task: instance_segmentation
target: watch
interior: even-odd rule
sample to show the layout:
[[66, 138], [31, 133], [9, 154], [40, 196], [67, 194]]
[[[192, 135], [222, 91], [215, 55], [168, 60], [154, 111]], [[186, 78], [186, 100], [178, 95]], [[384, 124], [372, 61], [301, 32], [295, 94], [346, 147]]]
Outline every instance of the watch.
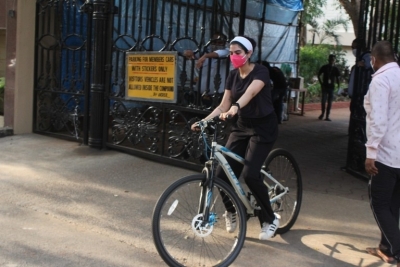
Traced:
[[240, 107], [239, 103], [235, 102], [237, 103], [233, 103], [232, 106], [237, 106], [238, 108], [239, 111], [240, 109]]

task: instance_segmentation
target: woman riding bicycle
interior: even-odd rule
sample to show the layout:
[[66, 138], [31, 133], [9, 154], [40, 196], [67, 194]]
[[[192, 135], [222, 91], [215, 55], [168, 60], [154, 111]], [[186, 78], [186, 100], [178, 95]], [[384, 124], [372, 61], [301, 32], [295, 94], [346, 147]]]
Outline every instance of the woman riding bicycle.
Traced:
[[[234, 68], [229, 74], [226, 81], [224, 94], [220, 105], [203, 120], [207, 120], [216, 116], [223, 120], [238, 115], [237, 120], [233, 124], [226, 146], [231, 151], [245, 158], [244, 166], [231, 159], [227, 159], [235, 174], [240, 174], [239, 178], [243, 178], [261, 208], [259, 215], [261, 230], [259, 237], [260, 241], [272, 238], [279, 226], [279, 220], [272, 210], [269, 198], [268, 190], [260, 174], [261, 167], [271, 150], [278, 134], [278, 125], [271, 97], [270, 75], [267, 68], [261, 65], [249, 61], [257, 43], [251, 38], [243, 36], [237, 36], [230, 43], [230, 59]], [[233, 233], [236, 227], [236, 210], [226, 202], [227, 210], [224, 215], [226, 222], [226, 230]], [[229, 183], [225, 173], [219, 165], [215, 175]], [[196, 130], [198, 123], [191, 125], [191, 130]]]

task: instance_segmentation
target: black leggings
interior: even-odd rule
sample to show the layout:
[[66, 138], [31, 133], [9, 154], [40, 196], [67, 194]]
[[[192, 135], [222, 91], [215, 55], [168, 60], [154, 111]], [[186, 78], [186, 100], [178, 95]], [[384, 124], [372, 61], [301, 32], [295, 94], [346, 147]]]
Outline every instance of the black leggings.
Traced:
[[387, 166], [379, 162], [375, 162], [375, 165], [378, 169], [378, 174], [372, 177], [369, 183], [369, 191], [370, 203], [372, 211], [381, 233], [381, 239], [380, 244], [387, 248], [391, 255], [388, 256], [400, 256], [400, 240], [399, 219], [400, 197], [400, 169]]
[[322, 86], [322, 90], [321, 107], [322, 115], [324, 115], [325, 114], [325, 110], [326, 102], [328, 102], [327, 105], [326, 110], [326, 115], [327, 119], [329, 117], [333, 99], [334, 87], [332, 87]]
[[[262, 166], [269, 153], [272, 149], [274, 143], [277, 138], [278, 130], [275, 112], [261, 119], [245, 119], [239, 118], [236, 124], [232, 127], [232, 131], [227, 142], [226, 147], [233, 152], [239, 155], [245, 159], [244, 165], [241, 164], [227, 157], [229, 163], [237, 177], [243, 179], [253, 194], [258, 204], [261, 208], [259, 219], [261, 226], [263, 222], [272, 223], [275, 218], [269, 199], [268, 188], [264, 184], [260, 172]], [[226, 175], [219, 165], [215, 175], [230, 184]], [[225, 205], [228, 212], [235, 212], [234, 208], [228, 200]]]

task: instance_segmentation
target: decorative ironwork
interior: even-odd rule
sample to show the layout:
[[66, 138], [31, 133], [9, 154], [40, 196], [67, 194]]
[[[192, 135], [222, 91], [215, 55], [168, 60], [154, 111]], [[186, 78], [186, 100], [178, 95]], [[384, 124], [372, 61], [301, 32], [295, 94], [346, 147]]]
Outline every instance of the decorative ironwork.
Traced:
[[83, 133], [84, 103], [84, 84], [86, 77], [84, 62], [86, 58], [86, 52], [87, 46], [86, 33], [87, 15], [80, 12], [80, 8], [86, 3], [82, 0], [71, 0], [67, 1], [55, 0], [41, 1], [37, 0], [36, 31], [35, 91], [35, 107], [34, 132], [52, 133], [63, 136], [67, 138], [82, 138]]
[[79, 115], [80, 113], [80, 98], [75, 96], [70, 97], [69, 99], [65, 101], [66, 98], [56, 94], [45, 92], [40, 92], [38, 95], [38, 119], [37, 117], [38, 125], [38, 130], [45, 132], [53, 132], [63, 134], [68, 134], [73, 136], [76, 138], [80, 137], [81, 130], [80, 129], [81, 124]]
[[132, 145], [138, 147], [145, 147], [146, 150], [155, 153], [160, 150], [161, 130], [160, 131], [161, 124], [160, 116], [161, 110], [156, 107], [149, 107], [142, 113], [140, 108], [136, 108], [136, 107], [128, 109], [122, 102], [116, 101], [113, 105], [110, 115], [113, 119], [111, 123], [111, 139], [113, 144], [120, 145], [129, 140], [131, 146]]

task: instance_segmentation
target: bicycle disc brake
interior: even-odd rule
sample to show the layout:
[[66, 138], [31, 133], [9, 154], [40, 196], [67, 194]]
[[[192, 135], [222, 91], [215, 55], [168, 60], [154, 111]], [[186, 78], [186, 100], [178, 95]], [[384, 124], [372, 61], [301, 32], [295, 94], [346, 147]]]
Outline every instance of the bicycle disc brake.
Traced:
[[214, 213], [210, 213], [210, 218], [208, 223], [207, 221], [207, 223], [203, 221], [203, 214], [199, 214], [197, 215], [193, 218], [191, 226], [192, 226], [192, 229], [197, 236], [201, 237], [205, 237], [211, 234], [213, 230], [213, 226], [216, 221], [215, 218], [216, 218]]

